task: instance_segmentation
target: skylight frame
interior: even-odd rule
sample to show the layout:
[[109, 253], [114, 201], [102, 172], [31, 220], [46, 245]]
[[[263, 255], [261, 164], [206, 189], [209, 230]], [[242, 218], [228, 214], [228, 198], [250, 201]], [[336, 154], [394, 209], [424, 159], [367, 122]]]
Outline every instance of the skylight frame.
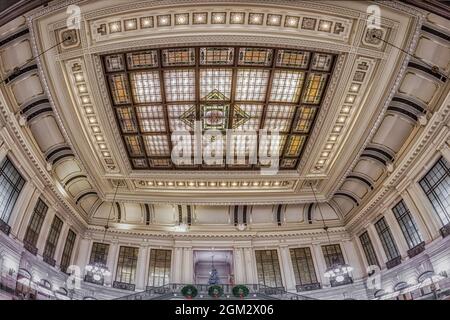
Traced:
[[[177, 166], [170, 161], [170, 156], [153, 156], [137, 157], [130, 154], [129, 148], [125, 141], [125, 135], [137, 135], [140, 142], [141, 150], [147, 150], [142, 136], [166, 134], [168, 147], [172, 150], [171, 128], [168, 109], [167, 105], [193, 105], [195, 109], [195, 119], [200, 121], [202, 112], [201, 105], [206, 103], [200, 93], [200, 72], [204, 69], [224, 69], [232, 71], [231, 88], [230, 97], [220, 103], [228, 105], [227, 120], [227, 127], [232, 129], [234, 122], [233, 116], [235, 106], [242, 105], [263, 105], [262, 113], [259, 120], [259, 131], [265, 126], [268, 105], [294, 105], [294, 112], [287, 130], [282, 133], [286, 138], [280, 158], [280, 170], [291, 170], [296, 169], [298, 165], [313, 128], [322, 103], [328, 89], [328, 85], [333, 74], [337, 55], [332, 53], [290, 48], [278, 48], [259, 46], [202, 45], [204, 46], [190, 46], [143, 49], [111, 54], [116, 56], [122, 55], [123, 66], [122, 70], [108, 71], [106, 64], [107, 54], [102, 56], [104, 74], [107, 80], [112, 109], [128, 107], [132, 107], [138, 133], [123, 132], [116, 110], [113, 111], [132, 167], [136, 170], [154, 170], [165, 169], [188, 170], [217, 170], [218, 166], [196, 165]], [[237, 72], [243, 69], [268, 70], [269, 74], [263, 101], [247, 100], [236, 100]], [[195, 80], [195, 101], [189, 100], [167, 101], [165, 78], [165, 70], [182, 70], [185, 69], [193, 69]], [[302, 85], [296, 101], [292, 102], [270, 100], [275, 71], [303, 73]], [[159, 81], [161, 96], [161, 102], [152, 101], [144, 103], [135, 100], [132, 88], [131, 73], [148, 72], [154, 72], [159, 75]], [[147, 105], [159, 105], [163, 106], [164, 114], [158, 119], [164, 119], [165, 131], [151, 132], [143, 132], [136, 108]], [[310, 73], [326, 74], [326, 78], [323, 91], [317, 104], [302, 103], [305, 92], [306, 82]], [[243, 65], [239, 63], [239, 48], [272, 49], [270, 65]], [[190, 62], [182, 66], [164, 66], [162, 59], [162, 50], [189, 48], [193, 49], [196, 63]], [[200, 48], [231, 48], [235, 51], [230, 55], [233, 59], [233, 64], [217, 63], [200, 64]], [[308, 53], [309, 57], [307, 67], [281, 66], [277, 63], [278, 52], [282, 50], [300, 51]], [[115, 104], [113, 99], [112, 86], [109, 76], [125, 74], [128, 93], [130, 103]], [[157, 59], [155, 65], [150, 67], [129, 68], [127, 54], [135, 53], [155, 50]], [[302, 106], [316, 109], [308, 132], [299, 132], [296, 128]], [[315, 54], [331, 55], [331, 65], [328, 71], [312, 70], [312, 62]], [[293, 135], [305, 135], [304, 143], [297, 156], [290, 156], [286, 154], [289, 147], [288, 143]], [[260, 163], [249, 166], [242, 166], [225, 164], [218, 169], [243, 170], [255, 170], [261, 168]], [[168, 159], [171, 165], [159, 167], [151, 167], [152, 159], [163, 159]], [[142, 158], [141, 162], [146, 163], [147, 167], [136, 167], [133, 163], [136, 158]], [[293, 161], [285, 161], [290, 163], [290, 167], [281, 167], [284, 159]], [[226, 153], [223, 160], [226, 161]]]

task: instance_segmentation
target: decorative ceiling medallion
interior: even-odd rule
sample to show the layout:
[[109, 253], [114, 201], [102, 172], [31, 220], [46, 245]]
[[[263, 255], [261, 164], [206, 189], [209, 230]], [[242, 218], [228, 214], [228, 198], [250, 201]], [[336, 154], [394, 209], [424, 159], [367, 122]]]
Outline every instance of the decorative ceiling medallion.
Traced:
[[370, 28], [372, 29], [367, 28], [365, 32], [365, 35], [362, 40], [363, 40], [363, 44], [367, 46], [372, 47], [382, 48], [385, 44], [384, 42], [386, 37], [387, 32], [385, 28]]

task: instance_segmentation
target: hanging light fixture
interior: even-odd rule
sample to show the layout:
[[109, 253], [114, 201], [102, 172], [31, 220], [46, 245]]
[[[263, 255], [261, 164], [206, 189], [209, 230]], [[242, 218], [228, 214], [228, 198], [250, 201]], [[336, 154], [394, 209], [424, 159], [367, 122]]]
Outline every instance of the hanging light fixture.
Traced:
[[[331, 264], [326, 270], [324, 274], [325, 277], [330, 279], [330, 284], [341, 284], [346, 281], [351, 280], [351, 272], [353, 271], [353, 267], [346, 263], [342, 263], [336, 258], [338, 257], [333, 257]], [[323, 224], [323, 229], [325, 230], [328, 242], [331, 246], [331, 242], [328, 230], [328, 226], [326, 226], [322, 211], [317, 199], [312, 183], [310, 185], [314, 198], [319, 210]]]
[[335, 261], [331, 267], [327, 269], [325, 273], [324, 274], [325, 277], [330, 278], [330, 281], [336, 281], [337, 283], [341, 283], [345, 281], [348, 277], [351, 277], [351, 272], [353, 271], [353, 267], [347, 264], [341, 264], [335, 260]]
[[[85, 268], [86, 271], [92, 274], [92, 279], [96, 282], [102, 282], [105, 277], [107, 277], [111, 276], [111, 273], [109, 269], [105, 263], [99, 262], [95, 262], [95, 263], [87, 265]], [[112, 203], [111, 202], [111, 207], [106, 224], [104, 227], [104, 232], [103, 239], [102, 243], [105, 243], [106, 235], [107, 231], [109, 228], [109, 221], [111, 217], [111, 214], [113, 210], [116, 197], [119, 185], [120, 184], [117, 184]]]

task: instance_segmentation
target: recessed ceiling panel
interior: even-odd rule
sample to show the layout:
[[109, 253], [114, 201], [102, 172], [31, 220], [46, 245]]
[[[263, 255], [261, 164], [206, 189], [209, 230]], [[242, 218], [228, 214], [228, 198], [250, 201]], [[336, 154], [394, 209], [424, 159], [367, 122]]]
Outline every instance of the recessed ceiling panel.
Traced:
[[[280, 169], [295, 169], [312, 128], [332, 72], [335, 56], [331, 54], [290, 49], [215, 46], [211, 47], [198, 47], [155, 49], [110, 54], [103, 57], [105, 76], [108, 84], [115, 115], [133, 169], [258, 169], [267, 165], [256, 156], [259, 150], [265, 150], [269, 156], [280, 156]], [[207, 151], [213, 158], [194, 162], [194, 150]], [[171, 157], [172, 153], [178, 156], [181, 160], [174, 162]], [[194, 136], [195, 131], [203, 134], [200, 140]]]

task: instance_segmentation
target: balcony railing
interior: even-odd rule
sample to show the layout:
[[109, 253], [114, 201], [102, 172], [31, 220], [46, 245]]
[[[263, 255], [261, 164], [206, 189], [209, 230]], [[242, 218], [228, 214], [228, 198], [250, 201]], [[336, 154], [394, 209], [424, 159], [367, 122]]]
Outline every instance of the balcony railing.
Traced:
[[447, 224], [440, 229], [440, 232], [443, 238], [444, 238], [450, 235], [450, 223]]
[[100, 277], [100, 279], [98, 280], [94, 279], [93, 275], [88, 272], [85, 276], [84, 279], [85, 282], [87, 282], [98, 285], [103, 286], [104, 284], [104, 277]]
[[36, 255], [37, 255], [38, 250], [36, 246], [27, 241], [24, 241], [23, 244], [25, 249], [31, 253], [31, 254]]
[[424, 251], [425, 249], [425, 242], [422, 242], [420, 243], [414, 247], [408, 250], [407, 253], [410, 258], [412, 258], [417, 255]]
[[353, 278], [347, 275], [348, 276], [345, 276], [343, 281], [330, 280], [330, 283], [331, 287], [336, 287], [344, 285], [351, 284], [353, 283]]
[[296, 285], [296, 290], [297, 292], [301, 292], [315, 290], [321, 289], [321, 283], [312, 283], [310, 284], [300, 285]]
[[50, 265], [50, 266], [54, 267], [56, 264], [55, 258], [54, 260], [52, 257], [48, 256], [43, 256], [43, 261]]
[[[255, 298], [273, 300], [313, 300], [313, 298], [293, 293], [288, 292], [283, 288], [276, 288], [258, 284], [244, 284], [249, 290], [249, 296], [246, 298], [253, 299]], [[120, 300], [140, 300], [169, 299], [173, 297], [182, 297], [181, 289], [188, 284], [175, 284], [171, 283], [160, 287], [147, 287], [146, 291], [136, 293], [123, 297], [117, 299]], [[212, 285], [198, 284], [194, 285], [198, 291], [197, 299], [209, 299], [208, 290]], [[239, 299], [233, 296], [232, 291], [234, 285], [224, 284], [223, 285], [219, 284], [223, 290], [223, 295], [220, 299]], [[116, 287], [114, 283], [112, 287]]]
[[0, 231], [1, 231], [7, 235], [9, 235], [11, 228], [7, 223], [0, 219]]
[[134, 291], [135, 289], [135, 284], [126, 283], [117, 281], [114, 281], [113, 284], [113, 288], [124, 290]]
[[386, 263], [387, 270], [388, 269], [389, 269], [393, 268], [398, 265], [401, 264], [401, 257], [399, 257], [401, 256], [397, 257], [393, 259], [392, 259]]

